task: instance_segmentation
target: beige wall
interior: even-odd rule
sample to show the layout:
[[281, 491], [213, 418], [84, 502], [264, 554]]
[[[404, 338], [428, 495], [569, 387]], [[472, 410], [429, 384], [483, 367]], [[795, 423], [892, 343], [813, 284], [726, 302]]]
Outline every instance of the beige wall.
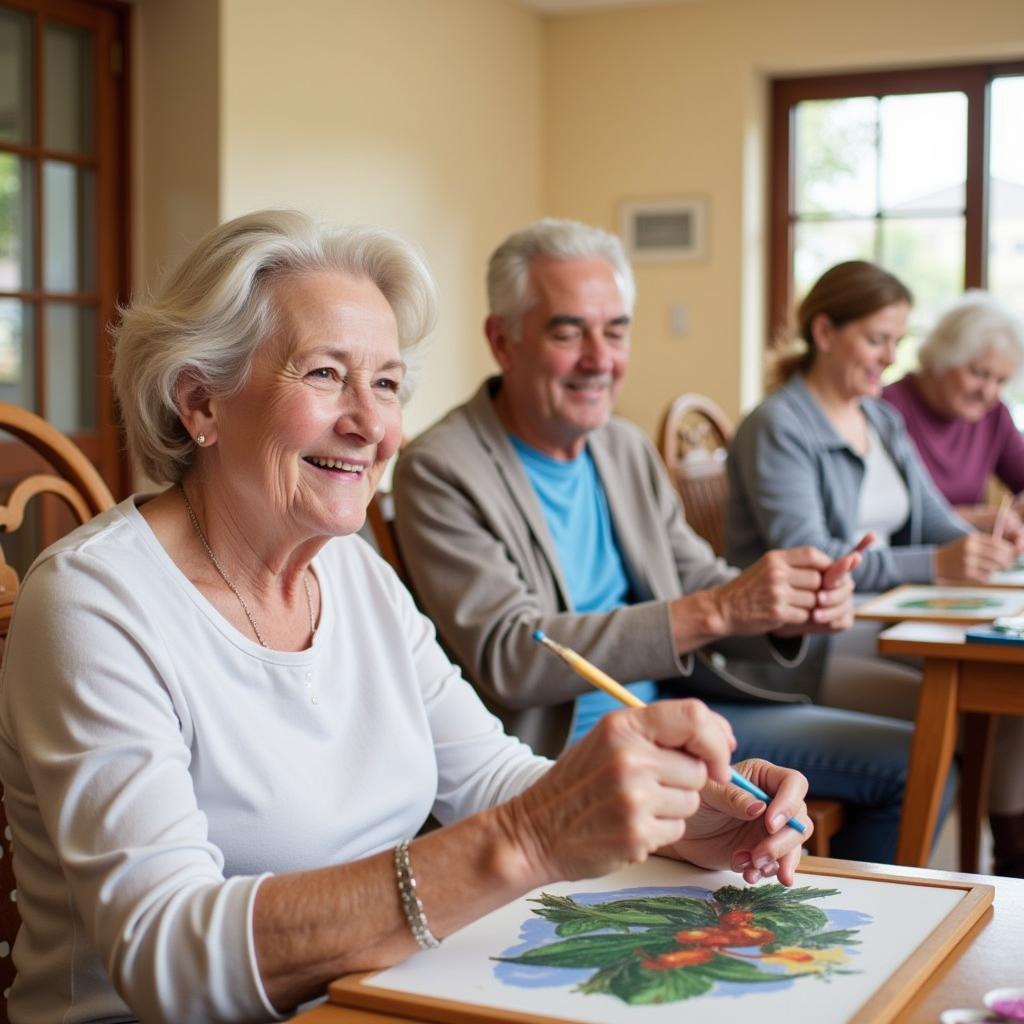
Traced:
[[491, 366], [481, 329], [484, 312], [483, 271], [486, 257], [500, 237], [541, 213], [541, 159], [543, 19], [503, 0], [137, 0], [134, 19], [133, 136], [133, 288], [141, 291], [173, 266], [196, 238], [221, 220], [265, 206], [298, 207], [334, 223], [380, 223], [420, 244], [441, 288], [440, 318], [418, 392], [407, 409], [407, 433], [415, 434], [468, 394]]
[[[329, 220], [383, 223], [421, 244], [441, 286], [441, 317], [420, 391], [408, 409], [407, 432], [414, 434], [469, 393], [491, 366], [479, 330], [484, 311], [482, 276], [486, 255], [508, 231], [543, 213], [578, 217], [617, 230], [621, 200], [703, 195], [710, 203], [710, 253], [703, 263], [640, 266], [635, 355], [620, 410], [653, 434], [662, 407], [683, 388], [711, 394], [734, 416], [758, 397], [764, 316], [765, 83], [772, 74], [1016, 56], [1024, 52], [1024, 8], [1019, 0], [979, 0], [969, 5], [917, 0], [862, 0], [855, 10], [837, 0], [714, 0], [543, 18], [505, 0], [137, 0], [134, 55], [135, 287], [144, 286], [216, 221], [265, 205], [299, 206]], [[669, 336], [668, 310], [677, 301], [688, 306], [690, 327], [684, 339]]]
[[[764, 324], [766, 147], [767, 79], [775, 73], [854, 69], [1021, 55], [1024, 51], [1024, 7], [1019, 0], [982, 0], [968, 4], [942, 4], [929, 0], [861, 0], [855, 5], [829, 0], [715, 0], [551, 18], [545, 25], [544, 207], [548, 214], [577, 217], [617, 230], [618, 204], [623, 200], [704, 195], [710, 202], [710, 253], [706, 262], [638, 267], [639, 292], [633, 361], [619, 410], [653, 434], [662, 408], [682, 389], [709, 393], [733, 416], [759, 395]], [[691, 327], [685, 339], [669, 336], [668, 305], [686, 303]]]
[[542, 19], [502, 0], [223, 0], [222, 105], [220, 204], [224, 218], [269, 205], [299, 206], [331, 221], [387, 225], [420, 244], [438, 280], [442, 296], [440, 318], [418, 392], [407, 409], [407, 432], [413, 435], [467, 395], [490, 367], [481, 328], [484, 315], [483, 269], [487, 254], [504, 234], [540, 213], [541, 197]]
[[137, 0], [133, 12], [131, 115], [133, 224], [132, 265], [133, 288], [138, 291], [150, 284], [180, 259], [192, 241], [219, 222], [219, 4], [208, 0]]

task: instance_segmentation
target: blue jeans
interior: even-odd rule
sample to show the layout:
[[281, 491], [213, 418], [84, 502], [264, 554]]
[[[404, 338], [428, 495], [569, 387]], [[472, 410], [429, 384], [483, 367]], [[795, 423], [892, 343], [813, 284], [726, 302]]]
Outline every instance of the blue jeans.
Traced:
[[[891, 718], [811, 705], [790, 705], [719, 702], [708, 705], [730, 721], [738, 742], [735, 760], [756, 756], [802, 772], [809, 780], [809, 796], [842, 800], [845, 806], [844, 825], [831, 841], [830, 854], [835, 857], [889, 863], [895, 859], [901, 808], [906, 781], [913, 724]], [[951, 807], [957, 776], [953, 769], [946, 784], [939, 820], [940, 824]]]

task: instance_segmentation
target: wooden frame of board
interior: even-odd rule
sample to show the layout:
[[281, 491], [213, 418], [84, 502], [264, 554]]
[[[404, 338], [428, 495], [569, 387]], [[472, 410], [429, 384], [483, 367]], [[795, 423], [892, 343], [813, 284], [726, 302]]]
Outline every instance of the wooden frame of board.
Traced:
[[[968, 587], [952, 585], [904, 584], [872, 597], [854, 609], [857, 620], [896, 622], [911, 620], [963, 625], [987, 623], [1000, 616], [1024, 615], [1024, 588], [986, 587], [982, 585]], [[914, 591], [931, 591], [936, 598], [951, 597], [958, 592], [985, 593], [986, 598], [1007, 603], [1003, 608], [980, 609], [976, 612], [951, 610], [947, 612], [906, 609], [896, 609], [892, 607], [894, 599]]]
[[[849, 1020], [847, 1024], [884, 1024], [892, 1020], [992, 904], [995, 890], [991, 885], [965, 881], [939, 880], [860, 872], [852, 862], [839, 861], [832, 864], [817, 864], [806, 873], [889, 884], [922, 886], [963, 891], [963, 897], [911, 956], [896, 968]], [[332, 982], [328, 990], [330, 1003], [437, 1024], [566, 1024], [571, 1018], [545, 1016], [429, 996], [363, 984], [378, 971], [350, 975]]]

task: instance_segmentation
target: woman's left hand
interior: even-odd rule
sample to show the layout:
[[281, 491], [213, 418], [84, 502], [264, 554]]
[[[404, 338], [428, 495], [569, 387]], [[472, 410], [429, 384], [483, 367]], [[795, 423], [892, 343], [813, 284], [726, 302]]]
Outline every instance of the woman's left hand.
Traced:
[[[730, 868], [741, 873], [748, 884], [754, 884], [764, 878], [775, 876], [785, 885], [792, 885], [802, 846], [813, 830], [804, 803], [808, 780], [800, 773], [757, 758], [736, 763], [735, 769], [766, 792], [775, 794], [768, 805], [735, 786], [709, 781], [701, 792], [702, 801], [699, 810], [687, 820], [685, 837], [659, 850], [659, 854], [685, 860], [708, 869]], [[802, 834], [785, 823], [792, 817], [805, 824], [807, 830]]]

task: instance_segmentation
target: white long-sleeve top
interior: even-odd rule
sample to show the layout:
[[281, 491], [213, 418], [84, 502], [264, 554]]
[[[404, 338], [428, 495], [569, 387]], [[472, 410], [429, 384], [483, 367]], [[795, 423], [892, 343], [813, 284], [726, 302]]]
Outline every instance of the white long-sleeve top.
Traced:
[[445, 823], [508, 799], [534, 781], [549, 765], [503, 732], [437, 645], [433, 630], [389, 567], [357, 536], [329, 542], [312, 562], [322, 593], [321, 621], [310, 649], [294, 653], [264, 649], [232, 627], [180, 572], [130, 498], [49, 548], [27, 574], [17, 600], [0, 688], [0, 769], [14, 842], [19, 908], [24, 922], [13, 951], [18, 974], [8, 1002], [12, 1021], [24, 1024], [93, 1021], [265, 1021], [279, 1018], [264, 992], [255, 960], [252, 920], [256, 889], [267, 874], [315, 868], [365, 857], [414, 835], [431, 811]]

